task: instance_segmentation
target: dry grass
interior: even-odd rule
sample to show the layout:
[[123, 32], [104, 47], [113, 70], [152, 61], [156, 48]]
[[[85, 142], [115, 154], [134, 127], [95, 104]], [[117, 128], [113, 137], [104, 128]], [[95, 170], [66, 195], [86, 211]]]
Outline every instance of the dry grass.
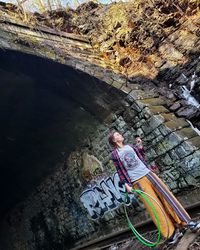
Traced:
[[[40, 24], [58, 30], [80, 34], [89, 35], [91, 42], [94, 49], [106, 64], [114, 70], [118, 71], [127, 76], [132, 75], [136, 72], [152, 78], [156, 75], [156, 70], [153, 62], [161, 60], [157, 54], [158, 49], [163, 40], [166, 40], [168, 36], [180, 28], [182, 24], [199, 12], [200, 4], [200, 0], [134, 0], [126, 3], [122, 2], [114, 3], [107, 5], [89, 2], [80, 5], [79, 0], [74, 0], [73, 4], [78, 7], [75, 11], [67, 7], [62, 6], [60, 0], [18, 0], [18, 4], [14, 11], [11, 7], [6, 9], [7, 13], [14, 18], [30, 25], [35, 28]], [[35, 14], [26, 11], [31, 8], [37, 9], [39, 13]]]

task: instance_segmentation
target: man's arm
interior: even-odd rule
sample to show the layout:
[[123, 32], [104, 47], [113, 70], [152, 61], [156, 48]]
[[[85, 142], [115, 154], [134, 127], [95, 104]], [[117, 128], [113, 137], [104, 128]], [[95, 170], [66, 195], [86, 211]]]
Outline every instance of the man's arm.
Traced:
[[[137, 135], [136, 142], [136, 146], [138, 150], [144, 159], [145, 162], [147, 167], [152, 171], [155, 172], [154, 167], [148, 164], [147, 161], [148, 161], [145, 153], [145, 150], [142, 144], [142, 139], [138, 136]], [[156, 170], [157, 172], [157, 167]]]

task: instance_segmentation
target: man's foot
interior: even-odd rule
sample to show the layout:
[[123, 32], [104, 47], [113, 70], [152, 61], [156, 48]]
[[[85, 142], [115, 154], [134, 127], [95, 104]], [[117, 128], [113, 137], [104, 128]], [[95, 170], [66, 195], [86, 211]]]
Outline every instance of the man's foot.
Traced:
[[183, 235], [183, 233], [179, 231], [175, 231], [171, 237], [167, 240], [167, 244], [170, 245], [176, 244], [178, 241]]
[[199, 231], [200, 229], [200, 223], [192, 221], [190, 221], [187, 225], [190, 230], [195, 233]]

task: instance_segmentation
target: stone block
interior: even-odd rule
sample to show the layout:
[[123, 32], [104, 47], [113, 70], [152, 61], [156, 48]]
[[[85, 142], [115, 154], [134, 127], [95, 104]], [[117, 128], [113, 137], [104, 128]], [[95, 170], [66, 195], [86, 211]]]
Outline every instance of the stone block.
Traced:
[[196, 137], [198, 137], [198, 135], [192, 128], [188, 127], [184, 128], [182, 128], [182, 129], [175, 132], [180, 136], [184, 138], [184, 140], [190, 139]]
[[175, 181], [171, 181], [168, 185], [170, 190], [173, 190], [178, 188], [177, 182]]
[[199, 149], [200, 147], [200, 137], [199, 136], [195, 136], [197, 137], [191, 138], [186, 141], [187, 143], [188, 144], [196, 148], [197, 149]]
[[149, 98], [141, 100], [139, 101], [142, 103], [146, 106], [151, 106], [149, 107], [153, 106], [157, 106], [161, 105], [166, 104], [167, 100], [165, 98], [161, 97], [156, 97], [158, 98]]
[[139, 119], [138, 117], [139, 120], [140, 121], [134, 124], [134, 128], [138, 128], [143, 127], [143, 124], [146, 124], [146, 120], [144, 119]]
[[190, 107], [184, 107], [180, 108], [177, 112], [176, 110], [176, 113], [178, 116], [189, 117], [193, 115], [197, 110], [197, 108], [192, 106]]
[[107, 84], [112, 85], [113, 81], [113, 80], [109, 75], [105, 75], [105, 73], [103, 77], [101, 80], [107, 83]]
[[147, 159], [152, 160], [150, 159], [154, 159], [157, 155], [155, 150], [151, 147], [147, 149], [146, 152]]
[[166, 122], [163, 124], [171, 130], [172, 131], [176, 131], [174, 130], [180, 129], [185, 127], [189, 127], [189, 123], [184, 119], [180, 118], [176, 120], [171, 121], [173, 120], [171, 120]]
[[195, 44], [198, 38], [196, 35], [191, 33], [190, 31], [186, 30], [181, 30], [179, 34], [178, 40], [177, 38], [175, 42], [174, 41], [175, 46], [177, 46], [184, 49], [184, 50], [188, 50], [189, 51], [195, 47]]
[[161, 141], [164, 137], [162, 135], [158, 135], [160, 136], [156, 136], [153, 140], [152, 138], [151, 145], [154, 145]]
[[153, 132], [144, 137], [144, 141], [146, 142], [150, 142], [155, 138], [155, 134]]
[[200, 175], [200, 152], [195, 152], [195, 153], [186, 157], [181, 161], [177, 164], [177, 167], [181, 167], [185, 170], [186, 174], [188, 172], [192, 174], [192, 176], [197, 177], [199, 177]]
[[177, 154], [175, 150], [176, 149], [171, 149], [173, 150], [168, 151], [169, 156], [173, 159], [173, 161], [177, 162], [180, 161], [180, 158]]
[[157, 143], [154, 147], [153, 145], [153, 148], [156, 152], [157, 156], [164, 154], [166, 151], [166, 149], [164, 145], [162, 144], [164, 143], [159, 142], [161, 143]]
[[175, 111], [181, 107], [181, 106], [180, 102], [176, 102], [171, 106], [169, 108], [170, 110]]
[[101, 80], [103, 79], [104, 73], [103, 71], [97, 70], [99, 71], [95, 71], [93, 75], [97, 78]]
[[85, 69], [85, 65], [81, 63], [76, 63], [75, 68], [79, 70], [84, 71]]
[[176, 154], [177, 154], [180, 159], [181, 159], [192, 153], [194, 150], [195, 149], [191, 149], [191, 151], [185, 142], [183, 142], [174, 149]]
[[179, 119], [172, 113], [164, 113], [162, 114], [161, 114], [165, 120], [165, 122], [170, 121], [174, 121], [175, 123]]
[[169, 113], [169, 110], [165, 108], [165, 107], [161, 105], [156, 105], [158, 106], [153, 106], [149, 107], [150, 112], [155, 115], [156, 114]]
[[132, 119], [133, 119], [137, 116], [137, 112], [134, 110], [130, 108], [127, 108], [123, 114], [123, 117], [125, 121], [130, 122], [132, 123]]
[[132, 91], [131, 90], [130, 88], [125, 85], [127, 84], [123, 84], [121, 88], [121, 91], [125, 92], [124, 93], [128, 94]]
[[[141, 123], [139, 123], [141, 119], [140, 120], [138, 116], [135, 116], [133, 120], [132, 118], [132, 124], [137, 124], [137, 122], [139, 127], [140, 125], [139, 124]], [[135, 125], [132, 126], [135, 127]]]
[[162, 135], [165, 136], [169, 134], [170, 132], [171, 134], [171, 131], [168, 127], [163, 124], [161, 124], [158, 128]]
[[158, 96], [159, 95], [154, 92], [146, 91], [144, 91], [139, 89], [135, 89], [130, 92], [130, 93], [133, 97], [135, 100], [145, 99], [149, 98], [153, 98]]
[[[141, 112], [144, 107], [145, 106], [140, 106], [137, 101], [137, 103], [136, 103], [135, 100], [131, 106], [131, 108], [135, 110], [137, 112]], [[134, 100], [134, 99], [133, 98], [133, 100]]]
[[142, 125], [142, 128], [145, 134], [149, 134], [151, 132], [164, 122], [164, 118], [160, 115], [156, 115], [152, 116], [149, 120], [146, 121], [144, 125]]
[[148, 118], [152, 117], [152, 113], [150, 109], [151, 108], [146, 107], [142, 109], [141, 114], [145, 119], [150, 119]]
[[160, 131], [157, 127], [156, 129], [154, 129], [153, 133], [155, 136], [159, 136], [163, 134], [160, 133]]
[[113, 80], [118, 82], [122, 84], [125, 84], [127, 81], [127, 79], [122, 75], [110, 73], [111, 76]]
[[116, 126], [120, 129], [127, 125], [122, 116], [120, 116], [115, 122]]
[[121, 88], [123, 84], [117, 81], [113, 81], [112, 83], [112, 87], [119, 89]]
[[165, 138], [162, 142], [167, 151], [171, 149], [180, 144], [183, 140], [184, 139], [180, 137], [174, 132], [173, 132], [166, 137]]
[[170, 157], [168, 153], [167, 153], [163, 155], [160, 160], [163, 165], [170, 165], [174, 163], [173, 159]]

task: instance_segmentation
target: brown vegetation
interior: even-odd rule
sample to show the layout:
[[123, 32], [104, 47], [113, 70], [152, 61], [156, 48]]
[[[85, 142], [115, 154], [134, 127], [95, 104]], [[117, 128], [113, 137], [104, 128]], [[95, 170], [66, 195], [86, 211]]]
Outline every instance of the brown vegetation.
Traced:
[[[11, 18], [24, 23], [34, 28], [38, 28], [44, 26], [65, 32], [79, 34], [88, 36], [94, 49], [105, 62], [108, 65], [113, 69], [117, 70], [125, 75], [132, 76], [140, 74], [150, 78], [154, 78], [158, 72], [157, 69], [163, 62], [161, 59], [162, 50], [167, 51], [169, 47], [164, 47], [159, 50], [160, 44], [165, 40], [167, 40], [168, 36], [177, 30], [189, 19], [195, 17], [198, 21], [200, 18], [199, 6], [200, 6], [199, 0], [169, 0], [165, 1], [161, 0], [140, 0], [123, 3], [123, 2], [113, 3], [106, 5], [90, 1], [80, 5], [75, 9], [61, 7], [59, 1], [57, 4], [58, 8], [54, 9], [53, 3], [49, 0], [46, 6], [42, 0], [37, 0], [36, 3], [39, 11], [33, 13], [24, 11], [23, 2], [18, 2], [18, 6], [0, 3], [0, 16], [2, 16], [2, 11]], [[178, 55], [176, 59], [178, 63], [182, 63], [186, 62], [186, 58]]]

